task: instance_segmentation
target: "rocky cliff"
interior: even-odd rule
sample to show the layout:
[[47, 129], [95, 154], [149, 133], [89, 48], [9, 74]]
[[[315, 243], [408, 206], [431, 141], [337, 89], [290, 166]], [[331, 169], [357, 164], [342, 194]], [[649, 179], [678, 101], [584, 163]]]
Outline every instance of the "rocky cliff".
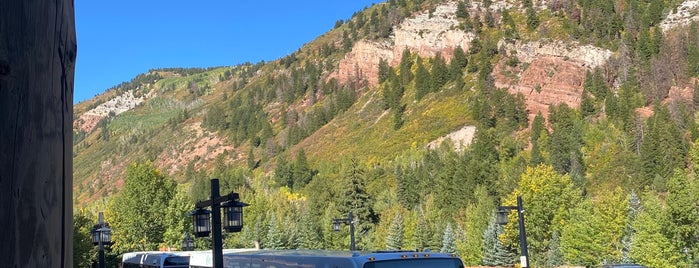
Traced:
[[516, 57], [521, 64], [514, 66], [509, 66], [505, 63], [508, 59], [501, 60], [493, 71], [496, 87], [508, 89], [509, 93], [516, 94], [521, 93], [525, 98], [530, 121], [539, 113], [546, 117], [548, 116], [548, 106], [563, 103], [575, 108], [579, 107], [585, 76], [587, 71], [605, 64], [612, 55], [611, 51], [589, 45], [581, 46], [573, 42], [550, 41], [520, 42], [509, 42], [503, 40], [498, 45], [510, 54], [509, 57]]
[[[543, 40], [527, 42], [507, 40], [500, 40], [498, 47], [518, 58], [523, 64], [516, 68], [507, 67], [502, 61], [493, 72], [497, 87], [506, 88], [513, 94], [522, 93], [526, 99], [528, 111], [532, 119], [537, 113], [548, 114], [548, 106], [564, 102], [573, 107], [578, 107], [586, 72], [594, 68], [605, 65], [612, 55], [611, 51], [590, 45], [581, 45], [575, 42], [567, 42], [551, 40]], [[448, 62], [451, 58], [454, 49], [459, 46], [465, 50], [469, 50], [472, 40], [476, 37], [474, 33], [459, 29], [459, 22], [455, 15], [457, 7], [456, 1], [437, 6], [432, 12], [422, 12], [405, 19], [402, 23], [394, 28], [394, 34], [386, 40], [378, 41], [359, 41], [340, 63], [334, 76], [342, 82], [347, 82], [353, 79], [366, 79], [371, 87], [378, 83], [378, 64], [381, 59], [388, 61], [392, 66], [397, 66], [405, 48], [424, 57], [433, 57], [439, 52]], [[504, 7], [519, 7], [509, 1], [496, 1], [488, 8], [495, 13]], [[472, 2], [467, 9], [474, 15], [482, 14], [486, 11], [481, 2]], [[545, 8], [545, 2], [539, 1], [539, 8]]]

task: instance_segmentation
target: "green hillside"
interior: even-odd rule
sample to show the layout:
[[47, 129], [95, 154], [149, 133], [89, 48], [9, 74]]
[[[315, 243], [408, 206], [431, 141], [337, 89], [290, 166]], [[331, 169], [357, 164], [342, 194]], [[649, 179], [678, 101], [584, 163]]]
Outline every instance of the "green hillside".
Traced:
[[[518, 195], [524, 197], [531, 264], [541, 267], [572, 265], [595, 267], [604, 263], [635, 262], [652, 267], [691, 267], [699, 263], [699, 182], [696, 178], [697, 154], [696, 93], [699, 68], [699, 28], [696, 23], [669, 22], [666, 18], [683, 10], [683, 2], [665, 0], [473, 1], [393, 0], [364, 9], [297, 51], [278, 60], [202, 69], [154, 69], [75, 106], [74, 153], [74, 200], [76, 223], [102, 209], [115, 232], [111, 254], [178, 246], [190, 224], [187, 215], [196, 200], [208, 199], [209, 179], [220, 178], [224, 192], [237, 191], [247, 204], [243, 233], [226, 236], [225, 247], [261, 247], [283, 249], [348, 248], [348, 232], [331, 233], [331, 220], [352, 213], [357, 216], [358, 246], [364, 250], [395, 249], [429, 249], [458, 253], [468, 265], [511, 265], [518, 262], [517, 222], [512, 220], [501, 230], [492, 219], [497, 205], [513, 205]], [[473, 136], [427, 145], [466, 127], [476, 130]], [[155, 210], [166, 210], [160, 217], [140, 213]], [[375, 55], [395, 55], [391, 58], [373, 62]], [[196, 246], [204, 250], [209, 242], [201, 239]], [[153, 197], [146, 201], [134, 201], [137, 196]], [[465, 45], [454, 40], [473, 37]], [[411, 35], [410, 27], [421, 29]]]

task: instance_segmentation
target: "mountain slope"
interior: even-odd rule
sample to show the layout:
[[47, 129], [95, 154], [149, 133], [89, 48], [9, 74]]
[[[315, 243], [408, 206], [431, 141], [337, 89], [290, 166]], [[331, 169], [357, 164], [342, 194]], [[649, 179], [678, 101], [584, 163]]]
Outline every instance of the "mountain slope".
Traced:
[[[75, 107], [75, 206], [88, 206], [117, 199], [129, 164], [151, 162], [164, 174], [182, 184], [187, 199], [207, 199], [208, 178], [221, 178], [224, 191], [236, 190], [254, 205], [246, 209], [246, 219], [254, 223], [225, 242], [234, 247], [249, 247], [257, 243], [270, 248], [344, 248], [343, 234], [331, 234], [328, 222], [351, 211], [357, 216], [360, 248], [369, 249], [402, 248], [455, 248], [468, 265], [489, 264], [483, 233], [496, 227], [491, 219], [497, 204], [512, 205], [520, 194], [526, 202], [531, 258], [535, 266], [571, 264], [594, 267], [610, 261], [636, 261], [651, 267], [671, 267], [683, 260], [696, 263], [697, 234], [685, 230], [699, 230], [697, 204], [697, 154], [696, 93], [699, 74], [699, 26], [695, 23], [696, 1], [613, 1], [591, 0], [517, 1], [459, 1], [393, 0], [365, 9], [293, 53], [275, 61], [201, 69], [154, 69]], [[508, 224], [496, 240], [513, 254], [517, 246], [516, 224]], [[192, 204], [181, 197], [173, 207], [184, 209]], [[169, 226], [168, 233], [181, 235], [185, 226]], [[397, 246], [396, 237], [405, 237]]]
[[[226, 163], [244, 163], [250, 154], [251, 141], [255, 145], [254, 156], [268, 172], [275, 155], [288, 149], [304, 148], [312, 161], [329, 160], [336, 156], [370, 158], [380, 162], [391, 160], [407, 148], [420, 146], [465, 126], [478, 124], [468, 107], [470, 93], [461, 89], [476, 88], [477, 66], [463, 73], [466, 85], [449, 83], [441, 91], [415, 102], [415, 84], [406, 84], [402, 103], [406, 106], [403, 113], [404, 127], [392, 129], [394, 110], [386, 109], [383, 91], [388, 85], [379, 85], [379, 64], [384, 60], [398, 72], [405, 49], [413, 53], [411, 59], [441, 57], [449, 63], [457, 46], [469, 53], [472, 62], [478, 62], [481, 48], [501, 51], [489, 52], [495, 87], [508, 89], [511, 94], [523, 93], [530, 123], [538, 112], [548, 117], [548, 107], [560, 103], [579, 108], [586, 73], [606, 64], [612, 55], [610, 50], [563, 39], [559, 41], [545, 35], [537, 37], [526, 29], [526, 8], [515, 1], [499, 1], [487, 7], [477, 1], [467, 6], [468, 18], [464, 18], [456, 2], [412, 4], [404, 7], [387, 4], [376, 5], [355, 15], [352, 20], [318, 38], [291, 55], [274, 62], [206, 69], [181, 69], [153, 70], [76, 106], [75, 145], [76, 198], [81, 202], [117, 190], [126, 163], [150, 159], [170, 175], [181, 176], [187, 167], [209, 170], [218, 156], [223, 155]], [[252, 126], [240, 126], [232, 130], [231, 121], [214, 127], [214, 113], [228, 118], [235, 115], [225, 106], [239, 103], [251, 99], [269, 124], [268, 129], [242, 135], [238, 131]], [[507, 15], [517, 22], [516, 30], [521, 33], [518, 40], [509, 38], [496, 29], [506, 27], [502, 8], [509, 8]], [[553, 14], [542, 12], [542, 26], [552, 30], [560, 20]], [[477, 27], [471, 21], [482, 20]], [[495, 28], [488, 28], [493, 19]]]

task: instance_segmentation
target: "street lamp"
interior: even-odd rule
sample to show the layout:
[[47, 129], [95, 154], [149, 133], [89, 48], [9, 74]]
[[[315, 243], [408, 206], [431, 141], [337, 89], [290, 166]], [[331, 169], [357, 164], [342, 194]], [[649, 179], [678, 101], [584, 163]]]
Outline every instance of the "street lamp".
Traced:
[[185, 251], [192, 251], [194, 247], [194, 240], [190, 237], [189, 233], [185, 232], [185, 236], [182, 242], [182, 249]]
[[[211, 179], [211, 193], [210, 200], [196, 202], [196, 209], [189, 214], [192, 216], [195, 237], [203, 237], [208, 236], [211, 232], [213, 245], [212, 252], [213, 258], [212, 260], [213, 268], [222, 268], [223, 264], [221, 222], [221, 209], [224, 208], [224, 224], [223, 228], [230, 232], [241, 232], [243, 225], [243, 207], [248, 206], [246, 203], [240, 202], [238, 193], [232, 193], [220, 197], [219, 184], [219, 179]], [[212, 210], [205, 210], [208, 206]]]
[[496, 220], [498, 224], [503, 225], [508, 223], [508, 214], [509, 210], [516, 210], [518, 213], [519, 237], [520, 246], [521, 250], [521, 254], [520, 259], [521, 267], [529, 267], [528, 250], [524, 220], [524, 211], [523, 204], [521, 196], [517, 196], [517, 206], [498, 206], [497, 215]]
[[91, 231], [92, 239], [93, 244], [99, 246], [98, 267], [103, 268], [105, 267], [105, 263], [104, 246], [111, 244], [111, 229], [109, 228], [109, 224], [104, 221], [103, 212], [99, 212], [98, 217], [98, 223], [94, 225]]
[[350, 228], [350, 248], [351, 252], [356, 250], [355, 243], [355, 238], [354, 231], [355, 233], [354, 222], [353, 214], [350, 210], [348, 217], [349, 218], [333, 219], [333, 231], [338, 232], [341, 230], [341, 225], [342, 223], [349, 224]]

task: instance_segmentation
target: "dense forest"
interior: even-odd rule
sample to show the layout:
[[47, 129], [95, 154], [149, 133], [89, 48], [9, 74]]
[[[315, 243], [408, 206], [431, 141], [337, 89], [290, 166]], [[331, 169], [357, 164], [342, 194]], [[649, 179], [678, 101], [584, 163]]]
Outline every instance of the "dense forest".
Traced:
[[[337, 22], [334, 29], [290, 55], [272, 62], [205, 69], [155, 69], [114, 90], [157, 90], [161, 95], [142, 105], [142, 109], [105, 117], [91, 133], [77, 131], [75, 139], [77, 196], [91, 196], [75, 208], [75, 263], [87, 268], [96, 255], [89, 243], [89, 229], [97, 211], [103, 209], [115, 236], [108, 253], [114, 262], [119, 254], [130, 251], [177, 248], [192, 225], [188, 216], [196, 200], [208, 199], [210, 178], [220, 178], [223, 192], [237, 191], [246, 203], [243, 232], [225, 235], [225, 248], [262, 246], [271, 249], [349, 249], [349, 229], [332, 233], [332, 220], [353, 213], [356, 220], [357, 243], [360, 250], [424, 250], [457, 253], [468, 266], [510, 266], [519, 262], [519, 235], [515, 212], [510, 212], [510, 222], [502, 227], [494, 221], [497, 205], [514, 206], [519, 195], [524, 201], [531, 265], [538, 267], [573, 265], [596, 267], [606, 263], [633, 262], [652, 267], [699, 267], [699, 132], [696, 115], [699, 68], [699, 25], [694, 23], [664, 31], [660, 23], [671, 13], [676, 13], [681, 0], [552, 0], [542, 7], [540, 1], [455, 1], [459, 30], [476, 34], [467, 49], [457, 46], [448, 53], [427, 57], [405, 48], [396, 65], [382, 59], [377, 67], [378, 83], [374, 88], [362, 79], [342, 82], [330, 76], [346, 53], [360, 40], [387, 40], [401, 21], [423, 11], [430, 14], [446, 0], [393, 0], [373, 6]], [[615, 53], [606, 65], [586, 71], [578, 108], [562, 102], [548, 107], [548, 112], [529, 116], [525, 96], [497, 87], [493, 74], [505, 68], [528, 68], [516, 55], [498, 45], [500, 40], [567, 40], [607, 49]], [[192, 125], [222, 137], [231, 147], [211, 159], [196, 157], [175, 172], [163, 170], [162, 158]], [[425, 143], [465, 125], [477, 127], [473, 140], [465, 149], [448, 140], [432, 150]], [[106, 162], [124, 168], [120, 185], [101, 179], [84, 184], [77, 177], [88, 178]], [[693, 89], [687, 98], [670, 98], [671, 87]], [[196, 240], [196, 249], [209, 249], [212, 241], [202, 238]]]

